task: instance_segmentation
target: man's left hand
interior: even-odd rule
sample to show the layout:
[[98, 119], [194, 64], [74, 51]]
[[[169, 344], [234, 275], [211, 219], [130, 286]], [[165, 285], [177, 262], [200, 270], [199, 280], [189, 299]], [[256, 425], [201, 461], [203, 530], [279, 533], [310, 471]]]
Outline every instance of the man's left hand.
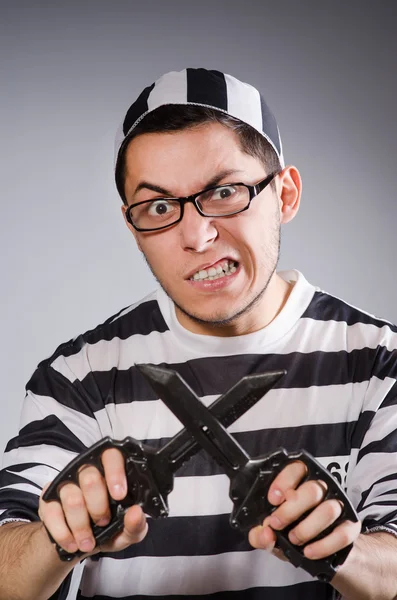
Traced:
[[[249, 535], [249, 542], [255, 548], [267, 550], [279, 558], [286, 560], [282, 552], [274, 547], [276, 540], [275, 530], [281, 530], [296, 521], [307, 511], [312, 511], [288, 533], [288, 539], [295, 545], [305, 545], [335, 522], [342, 512], [342, 503], [335, 499], [324, 500], [327, 489], [325, 482], [315, 480], [311, 480], [301, 483], [307, 472], [306, 466], [299, 460], [285, 467], [278, 475], [269, 488], [268, 499], [271, 504], [278, 507], [273, 513], [264, 520], [263, 524], [250, 530]], [[304, 555], [310, 559], [321, 559], [327, 557], [354, 542], [360, 534], [361, 528], [361, 523], [346, 520], [341, 523], [328, 535], [304, 548]]]

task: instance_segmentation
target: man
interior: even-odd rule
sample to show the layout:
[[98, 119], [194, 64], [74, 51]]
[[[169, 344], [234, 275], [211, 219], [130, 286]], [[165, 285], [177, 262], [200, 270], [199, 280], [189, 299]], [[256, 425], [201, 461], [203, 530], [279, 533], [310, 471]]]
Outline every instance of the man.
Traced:
[[[302, 184], [297, 168], [284, 165], [277, 124], [256, 89], [216, 70], [189, 69], [166, 75], [144, 91], [128, 110], [118, 137], [116, 149], [116, 183], [123, 201], [122, 211], [127, 225], [161, 287], [155, 293], [112, 317], [97, 328], [59, 347], [54, 355], [40, 364], [28, 385], [19, 436], [9, 442], [5, 453], [0, 496], [1, 598], [168, 598], [193, 596], [214, 598], [329, 599], [340, 593], [350, 600], [391, 599], [397, 595], [396, 405], [397, 329], [311, 286], [298, 271], [277, 273], [281, 224], [288, 223], [298, 211]], [[102, 526], [109, 522], [109, 494], [117, 501], [127, 494], [123, 458], [117, 450], [107, 450], [102, 457], [104, 476], [91, 465], [79, 473], [79, 485], [67, 484], [60, 490], [60, 502], [43, 502], [42, 490], [73, 457], [107, 435], [120, 440], [129, 435], [159, 448], [182, 427], [135, 368], [136, 363], [166, 364], [177, 370], [207, 405], [246, 374], [286, 368], [286, 377], [229, 429], [253, 457], [284, 447], [288, 450], [307, 449], [343, 484], [361, 519], [358, 524], [345, 520], [321, 540], [313, 540], [339, 518], [343, 508], [337, 500], [324, 500], [326, 487], [322, 481], [304, 481], [306, 470], [302, 462], [290, 463], [272, 482], [268, 500], [278, 508], [246, 537], [229, 527], [228, 479], [204, 451], [194, 456], [177, 474], [170, 500], [170, 518], [148, 521], [136, 505], [127, 510], [123, 531], [101, 547], [96, 549], [89, 519]], [[323, 558], [353, 543], [350, 555], [329, 584], [315, 580], [302, 569], [295, 569], [275, 547], [275, 532], [305, 516], [288, 534], [292, 544], [306, 544], [304, 554], [312, 560]], [[61, 562], [46, 532], [68, 553], [85, 552], [84, 561]], [[125, 256], [125, 268], [134, 277], [133, 266]]]

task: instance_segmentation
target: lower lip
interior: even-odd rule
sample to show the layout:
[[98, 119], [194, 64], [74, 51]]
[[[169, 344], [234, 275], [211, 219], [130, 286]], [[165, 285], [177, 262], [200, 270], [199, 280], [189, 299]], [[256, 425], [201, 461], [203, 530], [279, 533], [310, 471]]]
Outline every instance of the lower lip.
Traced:
[[226, 275], [220, 278], [212, 280], [187, 280], [195, 289], [203, 291], [215, 291], [220, 290], [231, 284], [234, 281], [240, 270], [239, 266], [236, 271], [230, 275]]

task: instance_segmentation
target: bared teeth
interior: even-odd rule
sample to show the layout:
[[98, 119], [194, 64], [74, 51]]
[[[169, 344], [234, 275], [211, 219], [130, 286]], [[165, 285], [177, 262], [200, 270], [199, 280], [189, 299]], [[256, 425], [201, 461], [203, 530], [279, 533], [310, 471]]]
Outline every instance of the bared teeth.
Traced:
[[216, 267], [211, 267], [207, 270], [204, 269], [197, 272], [190, 279], [196, 281], [203, 280], [211, 280], [219, 278], [225, 276], [229, 276], [237, 270], [237, 263], [233, 261], [225, 261]]

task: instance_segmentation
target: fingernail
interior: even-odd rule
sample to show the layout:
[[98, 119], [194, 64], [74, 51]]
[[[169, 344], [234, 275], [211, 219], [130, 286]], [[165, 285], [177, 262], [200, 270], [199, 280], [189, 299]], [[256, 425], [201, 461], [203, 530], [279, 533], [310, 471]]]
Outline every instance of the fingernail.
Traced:
[[279, 503], [282, 499], [283, 496], [281, 491], [278, 489], [273, 489], [271, 492], [271, 497], [275, 502]]
[[260, 534], [260, 543], [264, 549], [270, 552], [273, 550], [275, 544], [274, 542], [270, 542], [269, 544], [269, 537], [264, 530]]
[[294, 533], [290, 532], [289, 534], [289, 538], [292, 544], [296, 545], [300, 545], [301, 543], [301, 542]]
[[109, 518], [107, 517], [103, 517], [95, 524], [101, 527], [106, 526], [109, 522]]
[[72, 553], [76, 552], [78, 549], [78, 547], [76, 543], [72, 542], [66, 546], [66, 548], [67, 552]]
[[87, 552], [92, 551], [95, 546], [94, 542], [92, 538], [89, 538], [82, 540], [79, 547], [80, 547], [81, 550]]
[[141, 520], [138, 525], [138, 528], [139, 530], [143, 530], [146, 526], [146, 518], [144, 514], [142, 514], [142, 516]]
[[270, 518], [270, 526], [273, 528], [280, 528], [281, 526], [281, 522], [277, 517], [272, 515]]
[[304, 549], [304, 553], [308, 558], [312, 559], [316, 559], [317, 558], [315, 553], [311, 547], [307, 547]]
[[126, 486], [125, 484], [117, 484], [113, 486], [113, 492], [114, 496], [117, 496], [117, 498], [121, 499], [125, 496], [127, 491]]

